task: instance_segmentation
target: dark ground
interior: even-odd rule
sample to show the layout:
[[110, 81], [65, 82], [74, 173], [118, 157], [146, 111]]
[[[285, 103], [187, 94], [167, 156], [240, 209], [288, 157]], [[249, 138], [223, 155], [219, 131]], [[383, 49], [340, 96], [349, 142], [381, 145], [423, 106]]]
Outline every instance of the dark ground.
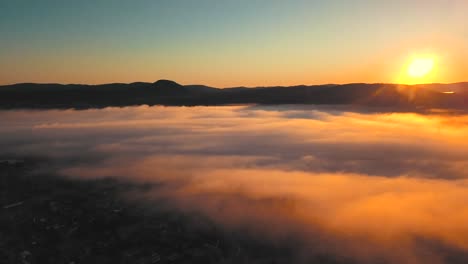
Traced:
[[[14, 163], [2, 161], [0, 165], [0, 239], [0, 263], [68, 263], [97, 263], [101, 264], [110, 263], [290, 263], [294, 260], [292, 250], [285, 243], [273, 245], [248, 234], [239, 234], [223, 230], [203, 217], [183, 214], [167, 209], [158, 208], [154, 201], [146, 204], [140, 201], [124, 199], [127, 193], [134, 191], [142, 192], [150, 187], [138, 186], [107, 179], [84, 181], [31, 173], [33, 165], [28, 161]], [[313, 263], [336, 263], [329, 258], [318, 256]]]

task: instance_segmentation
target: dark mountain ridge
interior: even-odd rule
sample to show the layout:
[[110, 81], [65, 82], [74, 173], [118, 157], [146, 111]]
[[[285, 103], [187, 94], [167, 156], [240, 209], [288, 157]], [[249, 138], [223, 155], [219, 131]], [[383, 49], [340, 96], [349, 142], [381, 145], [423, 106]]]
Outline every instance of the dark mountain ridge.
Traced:
[[364, 83], [315, 85], [310, 86], [302, 85], [286, 87], [260, 87], [248, 88], [244, 87], [226, 88], [221, 89], [202, 85], [182, 85], [170, 80], [160, 80], [154, 83], [137, 82], [128, 84], [118, 83], [95, 85], [71, 84], [44, 84], [24, 83], [0, 86], [0, 109], [29, 108], [99, 108], [113, 106], [152, 105], [217, 105], [240, 104], [325, 104], [354, 105], [391, 107], [420, 108], [468, 109], [468, 83], [410, 85], [388, 84], [368, 84]]

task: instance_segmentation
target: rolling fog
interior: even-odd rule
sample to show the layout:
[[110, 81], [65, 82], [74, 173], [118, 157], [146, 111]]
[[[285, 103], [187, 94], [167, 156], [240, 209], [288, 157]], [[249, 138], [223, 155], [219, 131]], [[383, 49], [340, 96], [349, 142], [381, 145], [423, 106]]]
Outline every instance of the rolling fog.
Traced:
[[261, 240], [284, 241], [293, 238], [297, 243], [297, 259], [306, 259], [309, 254], [329, 254], [341, 259], [369, 263], [445, 263], [468, 254], [468, 116], [462, 114], [432, 113], [377, 113], [363, 109], [304, 106], [142, 107], [108, 108], [98, 110], [0, 111], [0, 159], [38, 158], [44, 162], [36, 170], [81, 179], [111, 177], [128, 181], [158, 183], [156, 188], [136, 196], [157, 205], [162, 202], [176, 210], [204, 215], [227, 230], [247, 232]]

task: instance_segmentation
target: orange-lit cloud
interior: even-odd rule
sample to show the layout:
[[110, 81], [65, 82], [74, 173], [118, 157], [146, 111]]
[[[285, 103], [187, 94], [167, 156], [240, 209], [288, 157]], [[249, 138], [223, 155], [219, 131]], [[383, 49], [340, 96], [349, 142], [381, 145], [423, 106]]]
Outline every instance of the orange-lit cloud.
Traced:
[[468, 161], [468, 148], [465, 136], [468, 132], [468, 117], [463, 114], [376, 113], [366, 108], [357, 109], [305, 106], [234, 107], [139, 107], [76, 111], [4, 111], [0, 113], [4, 125], [0, 130], [2, 152], [12, 155], [25, 155], [48, 156], [51, 160], [48, 169], [56, 169], [64, 175], [83, 178], [114, 177], [135, 181], [162, 183], [155, 191], [138, 195], [158, 203], [162, 197], [178, 210], [203, 214], [228, 230], [248, 230], [249, 234], [274, 241], [293, 239], [301, 244], [297, 247], [300, 264], [311, 257], [322, 254], [333, 256], [339, 260], [354, 260], [364, 263], [450, 263], [467, 259], [468, 245]]

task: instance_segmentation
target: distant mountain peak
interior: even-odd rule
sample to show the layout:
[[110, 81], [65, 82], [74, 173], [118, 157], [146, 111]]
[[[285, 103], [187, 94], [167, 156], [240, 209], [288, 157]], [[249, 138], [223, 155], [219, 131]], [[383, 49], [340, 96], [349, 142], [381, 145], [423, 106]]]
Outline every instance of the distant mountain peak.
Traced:
[[183, 86], [174, 81], [170, 80], [169, 80], [162, 79], [155, 82], [154, 85], [159, 88], [179, 88], [183, 87]]

